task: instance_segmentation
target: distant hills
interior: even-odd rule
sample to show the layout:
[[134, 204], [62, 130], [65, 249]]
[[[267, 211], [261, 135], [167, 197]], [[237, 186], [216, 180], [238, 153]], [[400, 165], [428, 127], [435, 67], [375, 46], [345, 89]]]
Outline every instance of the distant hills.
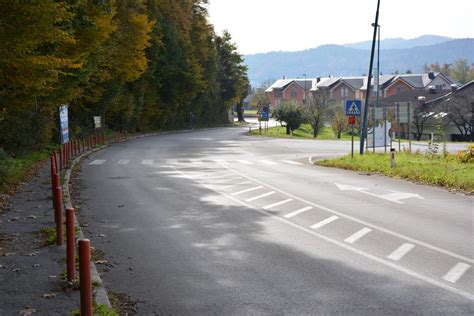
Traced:
[[[274, 52], [244, 56], [245, 62], [249, 68], [249, 77], [252, 85], [256, 86], [270, 79], [277, 79], [283, 76], [292, 77], [302, 77], [305, 73], [307, 77], [328, 76], [356, 76], [368, 73], [370, 53], [367, 47], [371, 42], [363, 42], [345, 45], [323, 45], [316, 48], [294, 52]], [[461, 58], [467, 59], [469, 63], [474, 62], [474, 39], [451, 39], [438, 36], [424, 36], [410, 40], [398, 39], [385, 39], [385, 44], [381, 44], [381, 48], [385, 46], [395, 48], [381, 49], [380, 61], [382, 73], [388, 74], [398, 71], [402, 74], [408, 70], [414, 72], [423, 72], [423, 65], [437, 62], [441, 63], [450, 63]]]
[[[428, 46], [438, 44], [452, 40], [452, 38], [434, 35], [425, 35], [412, 39], [394, 38], [382, 39], [380, 45], [381, 49], [403, 49], [412, 48], [420, 46]], [[364, 49], [371, 50], [372, 41], [364, 41], [362, 42], [348, 44], [342, 45], [350, 48], [360, 49]]]

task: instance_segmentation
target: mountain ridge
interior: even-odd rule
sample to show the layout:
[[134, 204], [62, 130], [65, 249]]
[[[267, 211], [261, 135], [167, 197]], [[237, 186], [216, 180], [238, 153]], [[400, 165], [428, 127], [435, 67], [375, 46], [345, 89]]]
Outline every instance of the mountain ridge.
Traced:
[[[291, 77], [300, 77], [305, 74], [309, 77], [326, 76], [330, 75], [337, 76], [356, 76], [368, 73], [368, 67], [370, 55], [370, 51], [348, 47], [343, 45], [326, 44], [310, 49], [293, 52], [273, 52], [249, 55], [244, 55], [244, 61], [249, 68], [249, 78], [252, 85], [257, 85], [267, 80], [280, 78], [284, 76]], [[441, 63], [450, 63], [461, 58], [467, 59], [468, 63], [474, 62], [474, 38], [456, 39], [436, 44], [397, 49], [387, 49], [381, 50], [380, 62], [381, 66], [381, 73], [392, 73], [396, 71], [403, 72], [410, 70], [414, 72], [423, 72], [423, 65], [437, 62]]]

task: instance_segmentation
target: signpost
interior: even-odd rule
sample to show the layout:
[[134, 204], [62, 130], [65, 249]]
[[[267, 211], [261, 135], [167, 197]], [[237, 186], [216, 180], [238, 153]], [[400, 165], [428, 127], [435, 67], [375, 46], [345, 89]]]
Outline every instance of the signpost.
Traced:
[[261, 123], [262, 121], [265, 122], [265, 126], [266, 130], [268, 130], [269, 112], [269, 106], [267, 105], [259, 105], [258, 112], [258, 117], [260, 133], [261, 135]]
[[94, 118], [94, 125], [96, 129], [101, 128], [101, 116], [96, 116], [92, 117]]
[[354, 126], [356, 122], [356, 116], [361, 116], [362, 102], [361, 100], [347, 100], [345, 104], [345, 113], [347, 117], [348, 115], [348, 122], [351, 126], [351, 156], [353, 159], [354, 149]]
[[65, 144], [69, 142], [69, 138], [68, 119], [68, 105], [61, 105], [59, 109], [60, 128], [61, 132], [60, 136], [61, 138], [61, 144]]

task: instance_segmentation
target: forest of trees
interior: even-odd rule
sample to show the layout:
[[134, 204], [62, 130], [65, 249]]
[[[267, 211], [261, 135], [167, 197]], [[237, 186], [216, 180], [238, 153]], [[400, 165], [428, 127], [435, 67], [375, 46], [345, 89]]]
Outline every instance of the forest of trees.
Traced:
[[246, 96], [248, 87], [247, 70], [229, 34], [217, 35], [207, 19], [207, 0], [62, 0], [20, 1], [0, 0], [0, 148], [12, 155], [41, 148], [59, 141], [58, 120], [58, 107], [63, 104], [69, 104], [70, 135], [74, 137], [93, 132], [93, 116], [102, 116], [106, 129], [136, 132], [176, 129], [188, 126], [191, 113], [196, 126], [210, 126], [227, 122], [229, 108]]

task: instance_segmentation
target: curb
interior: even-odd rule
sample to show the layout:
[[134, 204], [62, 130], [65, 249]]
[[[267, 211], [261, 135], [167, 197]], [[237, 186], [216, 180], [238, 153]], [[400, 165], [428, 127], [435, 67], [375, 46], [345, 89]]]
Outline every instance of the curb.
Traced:
[[[71, 174], [75, 167], [78, 162], [85, 156], [100, 150], [108, 146], [107, 144], [84, 153], [74, 159], [71, 164], [70, 168], [66, 169], [63, 186], [63, 202], [66, 208], [73, 208], [70, 197], [70, 193], [69, 189], [70, 181]], [[111, 308], [111, 304], [101, 278], [94, 262], [91, 262], [91, 272], [93, 281], [99, 285], [95, 288], [94, 295], [95, 300], [98, 305], [105, 305], [109, 308]], [[78, 234], [80, 240], [85, 238], [78, 221], [75, 215], [75, 225], [79, 227]]]

